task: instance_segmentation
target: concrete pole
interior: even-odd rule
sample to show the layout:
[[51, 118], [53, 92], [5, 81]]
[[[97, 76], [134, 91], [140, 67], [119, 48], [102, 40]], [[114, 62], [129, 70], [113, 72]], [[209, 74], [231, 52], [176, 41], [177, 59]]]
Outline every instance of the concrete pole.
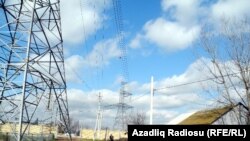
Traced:
[[151, 95], [150, 102], [150, 125], [154, 124], [153, 123], [153, 100], [154, 90], [154, 86], [153, 81], [154, 83], [153, 77], [152, 75], [151, 80], [151, 86], [150, 91]]

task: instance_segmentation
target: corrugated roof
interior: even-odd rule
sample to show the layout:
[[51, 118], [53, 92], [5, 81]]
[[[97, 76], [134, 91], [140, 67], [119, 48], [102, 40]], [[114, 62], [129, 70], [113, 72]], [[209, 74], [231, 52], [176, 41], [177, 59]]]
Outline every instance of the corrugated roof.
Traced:
[[214, 109], [203, 111], [199, 111], [190, 116], [179, 123], [181, 125], [195, 125], [204, 124], [206, 125], [211, 124], [223, 115], [232, 109], [235, 106], [226, 106], [226, 107]]

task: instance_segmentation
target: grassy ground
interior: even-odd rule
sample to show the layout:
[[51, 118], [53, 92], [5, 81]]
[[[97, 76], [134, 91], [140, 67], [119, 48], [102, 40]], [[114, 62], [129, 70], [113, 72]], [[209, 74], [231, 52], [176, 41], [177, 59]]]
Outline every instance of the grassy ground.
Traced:
[[[26, 141], [55, 141], [54, 136], [49, 136], [51, 137], [45, 136], [40, 136], [42, 135], [37, 136], [35, 135], [31, 135], [27, 136], [27, 135], [23, 137], [23, 140]], [[15, 140], [15, 139], [14, 135], [7, 133], [1, 133], [0, 131], [0, 141], [11, 141]]]
[[4, 135], [0, 134], [0, 140], [4, 140], [6, 137]]

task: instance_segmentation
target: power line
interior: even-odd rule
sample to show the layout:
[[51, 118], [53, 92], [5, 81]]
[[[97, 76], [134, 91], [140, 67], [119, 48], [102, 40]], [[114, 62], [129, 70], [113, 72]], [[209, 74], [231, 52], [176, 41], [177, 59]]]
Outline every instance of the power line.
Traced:
[[89, 50], [87, 44], [86, 45], [87, 38], [86, 40], [87, 33], [86, 35], [86, 30], [84, 22], [83, 8], [82, 0], [79, 0], [80, 4], [81, 15], [82, 21], [82, 25], [84, 37], [83, 44], [83, 48], [85, 45], [86, 51], [86, 55], [88, 51]]
[[[179, 87], [193, 84], [197, 83], [206, 82], [204, 81], [214, 80], [222, 77], [226, 77], [238, 74], [242, 72], [248, 72], [249, 70], [248, 71], [246, 70], [247, 71], [242, 71], [228, 74], [220, 76], [209, 78], [204, 79], [190, 82], [180, 84], [169, 86], [164, 87], [160, 88], [158, 88], [154, 89], [155, 92], [158, 91], [166, 89], [171, 88]], [[148, 92], [146, 93], [145, 93], [141, 95], [136, 98], [133, 99], [129, 102], [133, 102], [136, 101], [145, 96], [150, 93]]]
[[[85, 55], [87, 56], [88, 51], [89, 53], [89, 49], [87, 43], [87, 37], [86, 28], [84, 22], [85, 24], [84, 20], [84, 16], [83, 12], [84, 14], [83, 10], [84, 10], [83, 6], [86, 6], [86, 3], [83, 2], [82, 4], [82, 0], [79, 0], [81, 15], [82, 25], [84, 37], [83, 42], [83, 48], [87, 49], [86, 50], [86, 51]], [[72, 70], [75, 74], [82, 82], [83, 83], [85, 83], [86, 87], [91, 90], [92, 88], [87, 84], [85, 80], [81, 79], [81, 76], [72, 69]], [[96, 14], [95, 12], [93, 13], [94, 15], [93, 14], [94, 19], [94, 23], [92, 24], [96, 24]], [[96, 6], [94, 2], [94, 5], [93, 3], [90, 4], [93, 4], [93, 8], [95, 9]], [[95, 25], [95, 33], [97, 29], [96, 30], [97, 25], [96, 27]], [[94, 38], [96, 41], [96, 34]], [[97, 57], [96, 59], [98, 60]], [[99, 82], [98, 79], [97, 81]], [[95, 10], [93, 10], [95, 11], [97, 10]], [[86, 59], [88, 59], [87, 57]], [[97, 61], [96, 62], [97, 64]]]
[[81, 83], [85, 84], [86, 88], [89, 88], [87, 89], [92, 90], [92, 86], [91, 88], [86, 81], [82, 79], [80, 75], [74, 70], [70, 64], [71, 63], [66, 64], [68, 65], [68, 69], [69, 67], [73, 72], [73, 73], [81, 82]]
[[150, 93], [151, 92], [146, 92], [148, 93], [145, 93], [141, 95], [140, 95], [136, 98], [135, 98], [130, 101], [131, 103], [140, 99]]
[[[179, 87], [193, 84], [198, 83], [199, 83], [211, 80], [217, 79], [221, 77], [224, 77], [233, 75], [238, 74], [242, 72], [248, 72], [246, 71], [239, 71], [241, 72], [237, 72], [221, 76], [210, 78], [205, 79], [201, 80], [194, 81], [180, 84], [169, 86], [164, 87], [160, 88], [158, 88], [154, 89], [155, 92], [158, 91], [165, 89]], [[133, 102], [138, 100], [150, 93], [151, 92], [146, 92], [146, 93], [140, 95], [136, 98], [134, 98], [129, 102]]]
[[112, 0], [114, 13], [114, 20], [116, 28], [116, 32], [117, 36], [116, 38], [118, 42], [118, 45], [121, 51], [121, 55], [120, 57], [122, 65], [121, 64], [122, 71], [122, 75], [124, 80], [121, 83], [121, 87], [119, 97], [119, 104], [118, 102], [115, 106], [117, 107], [117, 112], [115, 120], [114, 127], [118, 127], [123, 130], [125, 129], [125, 119], [126, 111], [131, 108], [133, 107], [127, 104], [129, 98], [132, 94], [128, 92], [127, 91], [125, 88], [127, 83], [129, 80], [128, 66], [126, 53], [127, 53], [126, 47], [124, 41], [124, 35], [123, 30], [124, 32], [123, 26], [123, 22], [121, 1], [119, 0]]
[[197, 83], [206, 82], [204, 81], [214, 80], [220, 78], [227, 77], [238, 74], [242, 72], [247, 72], [250, 70], [245, 70], [247, 71], [242, 71], [233, 73], [220, 76], [218, 76], [214, 77], [201, 80], [199, 80], [191, 82], [184, 83], [170, 86], [162, 87], [163, 88], [158, 88], [154, 89], [154, 91], [158, 91], [171, 88], [179, 87], [193, 84]]

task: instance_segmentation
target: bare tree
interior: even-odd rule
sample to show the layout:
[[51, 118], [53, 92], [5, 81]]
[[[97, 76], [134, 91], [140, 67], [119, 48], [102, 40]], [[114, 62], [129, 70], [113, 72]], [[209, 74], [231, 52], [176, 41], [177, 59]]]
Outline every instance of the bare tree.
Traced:
[[[214, 78], [210, 80], [212, 80], [214, 85], [212, 85], [213, 89], [210, 89], [210, 93], [214, 93], [220, 96], [216, 100], [220, 103], [227, 105], [232, 105], [236, 103], [241, 102], [245, 105], [250, 109], [250, 23], [247, 18], [243, 20], [238, 20], [222, 19], [220, 26], [215, 27], [210, 25], [204, 26], [203, 31], [202, 29], [200, 40], [200, 44], [207, 57], [211, 59], [210, 62], [204, 61], [203, 63], [208, 71], [209, 77]], [[246, 117], [249, 125], [250, 121], [249, 117], [250, 113], [248, 112]]]
[[130, 125], [144, 125], [146, 122], [146, 117], [145, 112], [138, 112], [140, 111], [134, 112], [132, 110], [131, 114], [129, 114], [126, 118], [127, 124]]
[[75, 134], [79, 132], [80, 128], [80, 124], [79, 120], [75, 120], [72, 118], [70, 118], [70, 125], [71, 133], [75, 133]]
[[[69, 128], [71, 133], [75, 133], [76, 134], [80, 131], [81, 125], [79, 121], [80, 120], [76, 120], [72, 118], [69, 118], [69, 123], [70, 127]], [[65, 131], [61, 125], [60, 124], [62, 123], [58, 123], [59, 133], [65, 133]]]

